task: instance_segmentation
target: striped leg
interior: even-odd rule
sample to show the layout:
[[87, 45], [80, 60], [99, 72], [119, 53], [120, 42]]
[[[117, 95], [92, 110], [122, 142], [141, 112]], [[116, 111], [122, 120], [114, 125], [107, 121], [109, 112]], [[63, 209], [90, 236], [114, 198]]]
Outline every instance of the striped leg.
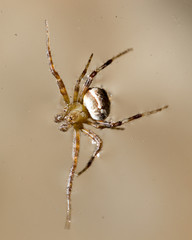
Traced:
[[92, 72], [89, 77], [86, 81], [84, 85], [83, 84], [83, 89], [80, 96], [79, 100], [82, 104], [83, 98], [84, 96], [91, 84], [95, 76], [102, 70], [109, 65], [116, 59], [125, 54], [128, 53], [128, 52], [134, 50], [131, 48], [128, 49], [122, 52], [108, 60], [102, 65]]
[[80, 145], [80, 133], [79, 129], [74, 129], [73, 147], [73, 153], [72, 151], [73, 159], [73, 164], [70, 171], [68, 179], [67, 188], [67, 214], [66, 219], [65, 228], [68, 229], [70, 228], [71, 218], [71, 196], [73, 181], [75, 172], [77, 165], [78, 158]]
[[93, 55], [92, 53], [82, 73], [76, 83], [74, 90], [73, 102], [77, 102], [79, 92], [80, 84], [80, 83], [82, 79], [85, 75], [87, 72], [87, 70], [90, 64], [91, 60], [93, 56]]
[[155, 109], [157, 110], [148, 111], [143, 113], [139, 113], [131, 117], [123, 119], [123, 120], [115, 122], [100, 121], [96, 121], [92, 122], [91, 121], [87, 122], [88, 124], [93, 126], [93, 127], [102, 129], [105, 128], [115, 128], [120, 126], [124, 124], [137, 119], [145, 116], [150, 116], [148, 115], [154, 114], [163, 110], [164, 109], [168, 108], [168, 105], [165, 106], [161, 108]]
[[69, 98], [66, 88], [63, 82], [58, 73], [55, 69], [52, 58], [50, 46], [49, 32], [48, 27], [48, 22], [46, 19], [45, 23], [47, 39], [47, 56], [49, 60], [49, 64], [52, 75], [53, 74], [57, 81], [58, 86], [63, 97], [65, 102], [66, 102], [68, 105], [70, 101]]
[[91, 138], [95, 143], [96, 141], [96, 148], [87, 164], [77, 175], [79, 176], [89, 168], [92, 164], [95, 158], [100, 151], [102, 147], [103, 143], [100, 137], [90, 130], [89, 130], [82, 128], [81, 131], [86, 135]]

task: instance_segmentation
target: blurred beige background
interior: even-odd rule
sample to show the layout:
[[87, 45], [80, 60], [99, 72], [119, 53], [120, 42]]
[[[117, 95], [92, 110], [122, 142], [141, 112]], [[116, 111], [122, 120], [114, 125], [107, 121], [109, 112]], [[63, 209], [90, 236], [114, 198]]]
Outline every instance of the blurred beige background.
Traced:
[[[191, 102], [192, 98], [192, 0], [141, 0], [137, 1], [125, 0], [100, 0], [96, 1], [80, 0], [50, 0], [46, 1], [40, 0], [26, 1], [0, 0], [0, 113], [0, 240], [33, 240], [93, 239], [170, 240], [192, 240], [192, 152], [191, 148], [192, 138], [191, 118], [192, 114]], [[151, 110], [169, 103], [169, 109], [147, 118], [143, 118], [127, 125], [125, 131], [105, 130], [101, 131], [95, 130], [102, 138], [104, 142], [103, 151], [90, 170], [74, 181], [72, 201], [72, 226], [70, 231], [64, 230], [66, 204], [65, 191], [68, 174], [72, 161], [71, 153], [72, 131], [61, 133], [52, 118], [62, 108], [61, 99], [54, 79], [49, 70], [46, 54], [44, 19], [49, 21], [51, 44], [55, 65], [62, 77], [71, 96], [75, 81], [81, 72], [90, 54], [94, 52], [94, 58], [90, 68], [92, 70], [114, 55], [132, 46], [134, 51], [119, 59], [100, 74], [95, 81], [94, 86], [103, 86], [112, 95], [112, 109], [110, 117], [116, 120], [147, 110]], [[81, 151], [79, 161], [79, 168], [85, 165], [94, 147], [84, 135], [81, 139]]]

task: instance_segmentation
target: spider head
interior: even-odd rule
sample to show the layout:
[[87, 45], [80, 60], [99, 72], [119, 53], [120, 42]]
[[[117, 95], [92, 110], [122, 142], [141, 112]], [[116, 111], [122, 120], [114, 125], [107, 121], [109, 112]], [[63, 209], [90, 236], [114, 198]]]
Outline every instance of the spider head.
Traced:
[[58, 115], [55, 117], [55, 121], [58, 122], [62, 122], [61, 127], [60, 125], [59, 130], [66, 132], [64, 131], [66, 131], [75, 124], [80, 124], [84, 122], [88, 119], [89, 115], [89, 114], [85, 106], [82, 104], [78, 102], [77, 102], [70, 104], [66, 107], [63, 115]]

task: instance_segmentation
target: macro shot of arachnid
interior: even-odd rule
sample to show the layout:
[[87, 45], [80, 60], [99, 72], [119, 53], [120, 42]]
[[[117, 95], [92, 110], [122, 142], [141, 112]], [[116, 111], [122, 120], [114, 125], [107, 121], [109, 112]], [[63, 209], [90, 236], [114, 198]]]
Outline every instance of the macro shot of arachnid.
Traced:
[[[52, 57], [50, 46], [49, 32], [48, 27], [48, 23], [49, 22], [45, 21], [47, 37], [47, 55], [51, 72], [55, 77], [61, 94], [66, 105], [63, 110], [63, 112], [55, 116], [55, 122], [60, 124], [59, 130], [65, 132], [70, 128], [73, 127], [74, 131], [73, 142], [72, 154], [73, 162], [69, 174], [66, 193], [67, 197], [67, 208], [65, 228], [69, 229], [71, 221], [71, 197], [73, 182], [75, 176], [79, 176], [83, 173], [90, 167], [100, 151], [101, 151], [103, 144], [102, 140], [97, 134], [90, 130], [85, 127], [85, 125], [90, 125], [98, 129], [110, 128], [113, 129], [117, 128], [124, 124], [135, 120], [142, 117], [151, 115], [161, 111], [161, 110], [166, 109], [168, 105], [162, 107], [154, 110], [141, 113], [135, 115], [116, 122], [106, 120], [110, 113], [110, 101], [107, 93], [104, 89], [96, 87], [90, 87], [93, 81], [98, 73], [109, 65], [116, 59], [120, 57], [133, 50], [134, 49], [130, 48], [122, 52], [111, 58], [104, 63], [89, 74], [87, 74], [87, 71], [92, 59], [93, 53], [89, 58], [87, 63], [79, 78], [77, 80], [75, 84], [72, 102], [70, 102], [69, 96], [65, 87], [65, 85], [61, 78], [59, 74], [55, 69], [53, 62]], [[76, 172], [80, 146], [80, 134], [81, 132], [87, 136], [91, 139], [96, 143], [96, 148], [92, 155], [88, 161], [87, 165], [80, 171]], [[81, 80], [86, 76], [87, 78], [80, 89]]]

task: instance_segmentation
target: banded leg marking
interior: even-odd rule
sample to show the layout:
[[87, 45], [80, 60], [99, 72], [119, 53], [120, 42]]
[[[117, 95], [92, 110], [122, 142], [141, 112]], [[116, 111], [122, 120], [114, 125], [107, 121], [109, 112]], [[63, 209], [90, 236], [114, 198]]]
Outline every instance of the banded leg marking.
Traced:
[[89, 77], [86, 81], [83, 86], [83, 89], [80, 96], [79, 100], [82, 104], [83, 98], [84, 96], [91, 84], [94, 78], [98, 73], [109, 65], [116, 59], [129, 52], [133, 50], [133, 48], [130, 48], [122, 52], [108, 60], [102, 65], [92, 72]]
[[75, 173], [75, 171], [77, 167], [78, 158], [79, 154], [80, 142], [80, 133], [79, 129], [74, 129], [73, 146], [72, 154], [73, 156], [73, 164], [70, 170], [69, 177], [68, 176], [67, 191], [67, 212], [66, 219], [65, 228], [68, 229], [70, 228], [71, 218], [71, 196], [73, 181]]
[[87, 122], [88, 124], [93, 126], [93, 127], [102, 129], [105, 128], [115, 128], [120, 126], [124, 124], [140, 118], [146, 116], [150, 116], [148, 115], [154, 114], [163, 110], [164, 109], [168, 108], [168, 105], [165, 106], [154, 110], [141, 113], [139, 113], [131, 117], [127, 118], [124, 119], [120, 121], [114, 122], [101, 121]]
[[102, 147], [103, 143], [100, 137], [90, 130], [89, 130], [82, 128], [81, 131], [86, 135], [92, 139], [92, 140], [96, 142], [96, 148], [87, 164], [77, 175], [79, 176], [89, 168], [92, 164], [95, 158], [100, 151]]
[[59, 73], [56, 71], [53, 63], [51, 51], [50, 46], [50, 42], [48, 26], [48, 22], [46, 19], [45, 23], [47, 39], [47, 55], [49, 62], [50, 70], [52, 74], [53, 74], [57, 81], [57, 84], [59, 88], [60, 92], [61, 93], [63, 97], [65, 102], [68, 104], [70, 103], [69, 97], [65, 86], [61, 78], [60, 77]]
[[73, 102], [76, 102], [77, 101], [79, 92], [80, 84], [81, 81], [87, 72], [87, 70], [90, 64], [91, 60], [93, 56], [93, 54], [90, 55], [92, 56], [90, 56], [88, 61], [82, 73], [76, 83], [74, 90]]

